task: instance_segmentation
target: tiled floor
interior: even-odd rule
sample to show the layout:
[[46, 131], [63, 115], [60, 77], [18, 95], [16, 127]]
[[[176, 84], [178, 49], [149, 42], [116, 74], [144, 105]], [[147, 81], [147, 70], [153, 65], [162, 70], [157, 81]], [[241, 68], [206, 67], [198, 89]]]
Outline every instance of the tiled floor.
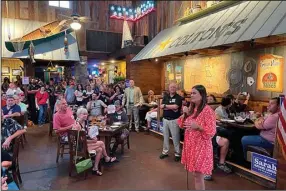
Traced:
[[[85, 181], [83, 176], [79, 176], [70, 178], [68, 175], [68, 167], [69, 157], [65, 156], [56, 165], [56, 137], [48, 137], [48, 129], [45, 125], [43, 128], [29, 128], [26, 136], [28, 141], [23, 150], [21, 147], [19, 156], [21, 175], [23, 180], [22, 189], [29, 190], [47, 190], [51, 189], [56, 190], [63, 189], [86, 190], [122, 189], [151, 190], [161, 190], [165, 189], [172, 190], [178, 190], [187, 189], [186, 183], [187, 183], [186, 172], [181, 164], [174, 161], [172, 156], [162, 161], [158, 158], [161, 152], [162, 144], [162, 139], [150, 135], [131, 133], [130, 139], [131, 145], [131, 150], [125, 150], [125, 154], [119, 158], [120, 162], [114, 164], [109, 166], [105, 166], [102, 177], [95, 176], [90, 173]], [[218, 190], [221, 189], [226, 190], [249, 189], [266, 189], [258, 185], [240, 177], [234, 174], [227, 175], [220, 172], [214, 172], [214, 181], [210, 182], [206, 182], [206, 189]], [[194, 189], [192, 175], [189, 173], [189, 189]]]

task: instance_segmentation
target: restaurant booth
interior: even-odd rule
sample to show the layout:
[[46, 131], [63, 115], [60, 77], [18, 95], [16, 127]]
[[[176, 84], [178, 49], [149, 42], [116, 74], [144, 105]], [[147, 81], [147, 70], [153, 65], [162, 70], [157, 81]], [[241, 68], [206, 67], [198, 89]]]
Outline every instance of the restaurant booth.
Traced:
[[[134, 64], [139, 64], [147, 61], [151, 64], [158, 62], [164, 65], [164, 72], [165, 89], [167, 89], [170, 81], [176, 80], [180, 88], [185, 89], [188, 93], [194, 85], [201, 84], [206, 87], [208, 94], [213, 94], [218, 98], [218, 103], [222, 97], [228, 94], [236, 95], [240, 92], [248, 92], [251, 96], [248, 106], [251, 110], [262, 113], [266, 112], [269, 99], [273, 97], [281, 97], [286, 91], [286, 69], [284, 65], [286, 54], [286, 1], [243, 1], [227, 3], [223, 2], [216, 4], [216, 8], [211, 7], [178, 20], [178, 24], [161, 32], [130, 61]], [[234, 157], [228, 157], [227, 162], [237, 174], [269, 188], [286, 189], [286, 170], [285, 153], [281, 154], [285, 146], [286, 138], [284, 130], [284, 135], [278, 133], [274, 150], [269, 153], [261, 148], [250, 149], [248, 158], [252, 166], [248, 167], [241, 163], [241, 154], [235, 153]], [[237, 133], [235, 138], [239, 143], [242, 136], [259, 133], [253, 124], [240, 124], [236, 126]], [[159, 114], [158, 119], [152, 122], [153, 132], [162, 136], [162, 122]], [[282, 129], [283, 121], [284, 112], [276, 129]], [[266, 160], [264, 164], [255, 165], [253, 161]]]

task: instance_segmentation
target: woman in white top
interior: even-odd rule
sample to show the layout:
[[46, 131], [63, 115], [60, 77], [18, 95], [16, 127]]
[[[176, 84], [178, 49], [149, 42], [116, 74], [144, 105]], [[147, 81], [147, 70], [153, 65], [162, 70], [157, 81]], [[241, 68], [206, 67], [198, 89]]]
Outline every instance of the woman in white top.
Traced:
[[91, 86], [92, 85], [86, 85], [86, 89], [82, 92], [84, 92], [84, 98], [85, 96], [84, 101], [84, 103], [87, 104], [91, 99], [92, 95], [94, 92], [94, 91]]
[[80, 106], [83, 104], [83, 101], [85, 97], [83, 95], [83, 90], [84, 92], [82, 84], [78, 84], [77, 87], [76, 91], [74, 93], [76, 97], [76, 103], [79, 107]]

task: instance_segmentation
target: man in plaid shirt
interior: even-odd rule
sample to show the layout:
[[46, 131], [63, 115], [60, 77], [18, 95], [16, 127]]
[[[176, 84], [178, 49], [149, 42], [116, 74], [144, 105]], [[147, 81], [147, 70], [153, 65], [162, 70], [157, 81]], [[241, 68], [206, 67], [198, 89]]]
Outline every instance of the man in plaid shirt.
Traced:
[[13, 119], [9, 118], [4, 119], [3, 116], [3, 111], [2, 113], [2, 117], [1, 134], [1, 139], [2, 149], [7, 150], [5, 151], [11, 152], [12, 150], [12, 145], [10, 145], [13, 139], [25, 133], [26, 131], [22, 126]]

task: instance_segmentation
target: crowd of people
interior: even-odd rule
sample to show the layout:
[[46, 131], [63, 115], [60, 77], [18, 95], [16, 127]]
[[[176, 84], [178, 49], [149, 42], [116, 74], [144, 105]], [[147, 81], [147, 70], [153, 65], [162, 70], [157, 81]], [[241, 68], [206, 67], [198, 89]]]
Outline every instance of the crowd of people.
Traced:
[[[2, 152], [8, 152], [14, 138], [26, 132], [26, 128], [33, 123], [41, 127], [52, 119], [53, 128], [60, 137], [62, 142], [68, 142], [67, 133], [69, 129], [86, 131], [88, 152], [92, 153], [96, 152], [96, 156], [92, 171], [97, 176], [103, 175], [98, 166], [100, 159], [104, 158], [105, 162], [112, 163], [118, 160], [114, 154], [118, 146], [128, 135], [134, 120], [135, 131], [139, 134], [140, 121], [146, 120], [147, 124], [145, 130], [148, 135], [151, 128], [151, 120], [158, 117], [158, 111], [162, 110], [163, 134], [164, 139], [162, 152], [159, 158], [163, 159], [169, 156], [169, 137], [172, 137], [175, 153], [175, 162], [181, 161], [187, 170], [194, 173], [195, 182], [195, 188], [200, 191], [205, 189], [204, 180], [211, 180], [214, 166], [214, 147], [219, 150], [217, 156], [218, 160], [217, 167], [227, 173], [232, 171], [225, 163], [230, 141], [228, 129], [216, 125], [216, 121], [222, 119], [232, 119], [240, 113], [246, 111], [250, 95], [239, 94], [236, 99], [233, 95], [228, 95], [222, 98], [219, 107], [214, 107], [213, 103], [218, 103], [214, 95], [207, 96], [206, 88], [201, 85], [193, 86], [189, 98], [184, 90], [178, 90], [175, 82], [170, 83], [168, 91], [164, 91], [161, 96], [156, 96], [151, 89], [145, 102], [140, 87], [135, 86], [135, 81], [130, 80], [127, 88], [124, 81], [117, 84], [105, 84], [99, 79], [91, 79], [84, 88], [82, 84], [77, 84], [73, 78], [56, 83], [52, 79], [46, 84], [38, 79], [30, 79], [29, 85], [23, 86], [20, 77], [18, 82], [9, 82], [9, 79], [5, 79], [2, 85], [2, 94], [1, 98], [2, 108]], [[279, 98], [274, 98], [269, 101], [268, 110], [271, 114], [263, 118], [257, 114], [258, 118], [255, 123], [256, 128], [260, 130], [260, 135], [242, 137], [241, 141], [245, 157], [248, 144], [272, 149], [275, 138], [275, 131], [279, 108]], [[124, 122], [129, 122], [129, 129], [124, 130], [114, 137], [116, 141], [111, 150], [110, 156], [107, 154], [105, 144], [89, 134], [89, 120], [102, 116], [113, 122], [119, 121]], [[12, 117], [25, 116], [25, 122], [23, 127], [16, 122]], [[180, 143], [180, 138], [182, 130], [184, 134], [184, 144], [182, 149]], [[115, 112], [111, 114], [107, 112], [111, 104], [115, 107]], [[76, 104], [78, 108], [75, 116], [71, 106]], [[146, 108], [144, 116], [139, 115], [144, 107]], [[158, 105], [159, 97], [163, 98]]]

